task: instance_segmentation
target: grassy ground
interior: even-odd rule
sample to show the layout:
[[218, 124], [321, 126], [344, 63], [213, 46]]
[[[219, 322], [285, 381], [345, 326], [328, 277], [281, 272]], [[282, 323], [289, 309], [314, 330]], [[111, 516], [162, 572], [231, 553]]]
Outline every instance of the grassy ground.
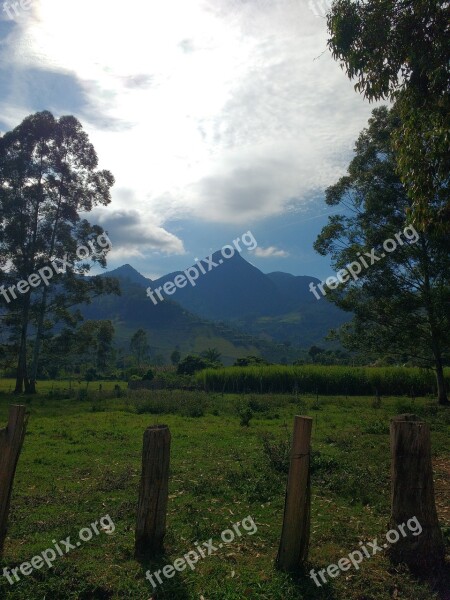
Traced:
[[[374, 600], [389, 599], [426, 600], [437, 598], [428, 583], [415, 580], [404, 568], [391, 568], [384, 553], [365, 561], [359, 570], [350, 569], [319, 589], [306, 574], [294, 577], [274, 571], [284, 505], [286, 450], [295, 413], [313, 416], [312, 530], [309, 568], [322, 569], [359, 547], [357, 542], [383, 538], [389, 528], [389, 418], [400, 412], [416, 412], [431, 424], [439, 511], [443, 530], [449, 545], [448, 482], [443, 481], [449, 467], [448, 436], [450, 425], [449, 410], [438, 408], [432, 399], [417, 399], [383, 398], [380, 407], [373, 406], [373, 398], [263, 395], [234, 396], [184, 392], [139, 392], [114, 398], [110, 381], [98, 392], [98, 383], [90, 384], [87, 394], [64, 390], [64, 384], [50, 384], [27, 404], [30, 415], [28, 431], [17, 471], [12, 502], [9, 534], [0, 567], [14, 568], [53, 545], [52, 540], [78, 539], [78, 531], [108, 513], [116, 527], [111, 536], [102, 533], [54, 562], [52, 569], [44, 567], [12, 585], [0, 574], [0, 597], [16, 600], [130, 598], [134, 600], [160, 599], [191, 600], [302, 600]], [[133, 559], [134, 531], [143, 431], [149, 424], [168, 424], [172, 434], [171, 474], [166, 556], [146, 566]], [[144, 577], [146, 569], [157, 570], [195, 548], [196, 541], [218, 540], [221, 532], [250, 515], [259, 529], [253, 536], [245, 533], [228, 546], [199, 562], [195, 571], [183, 571], [154, 589]], [[6, 393], [10, 383], [2, 381], [0, 391], [0, 423], [5, 424], [11, 396]], [[239, 424], [249, 405], [253, 413], [249, 427]]]

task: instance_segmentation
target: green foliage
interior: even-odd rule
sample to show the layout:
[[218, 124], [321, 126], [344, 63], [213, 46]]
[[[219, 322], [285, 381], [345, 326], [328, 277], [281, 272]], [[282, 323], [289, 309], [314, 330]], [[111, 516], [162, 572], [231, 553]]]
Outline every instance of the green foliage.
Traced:
[[84, 401], [88, 399], [88, 392], [86, 388], [80, 388], [78, 391], [78, 400], [80, 401]]
[[146, 373], [142, 378], [142, 380], [147, 381], [152, 381], [154, 378], [155, 377], [154, 372], [152, 369], [148, 369]]
[[171, 354], [170, 357], [171, 361], [174, 366], [177, 366], [179, 363], [181, 359], [181, 355], [179, 351], [180, 350], [175, 349]]
[[215, 366], [208, 360], [199, 356], [191, 355], [187, 355], [184, 359], [179, 362], [177, 369], [177, 373], [183, 375], [192, 375], [198, 371]]
[[114, 328], [110, 319], [105, 321], [100, 321], [99, 324], [97, 336], [97, 368], [100, 372], [105, 373], [109, 364], [110, 364], [113, 359], [115, 354], [113, 346]]
[[287, 474], [289, 470], [291, 450], [291, 441], [288, 435], [283, 439], [277, 440], [273, 434], [271, 435], [265, 433], [261, 436], [262, 440], [262, 444], [263, 454], [268, 463], [269, 467], [276, 472], [285, 475]]
[[145, 373], [145, 371], [143, 367], [130, 367], [124, 371], [124, 377], [125, 381], [129, 381], [130, 380], [132, 376], [137, 376], [137, 379], [133, 379], [136, 380], [142, 379]]
[[387, 435], [389, 432], [389, 427], [387, 423], [385, 421], [379, 420], [380, 421], [375, 421], [365, 426], [364, 431], [364, 433], [371, 434], [378, 434]]
[[151, 398], [143, 393], [135, 392], [132, 396], [135, 406], [137, 414], [171, 414], [194, 418], [204, 417], [206, 405], [205, 396], [201, 395], [192, 396], [192, 394], [178, 391], [175, 393], [171, 391], [159, 390], [152, 393]]
[[[368, 128], [361, 133], [356, 145], [355, 156], [348, 167], [348, 173], [326, 191], [327, 205], [345, 207], [345, 214], [332, 215], [313, 246], [323, 256], [330, 255], [336, 271], [347, 268], [350, 263], [360, 268], [356, 278], [348, 280], [333, 290], [328, 290], [327, 298], [343, 310], [353, 313], [353, 320], [335, 333], [347, 349], [376, 358], [384, 351], [395, 356], [403, 363], [409, 360], [420, 366], [435, 368], [439, 401], [446, 404], [446, 393], [442, 375], [442, 368], [450, 358], [450, 315], [448, 307], [450, 272], [449, 237], [443, 233], [417, 232], [407, 221], [406, 214], [410, 201], [398, 177], [392, 140], [393, 133], [400, 127], [396, 112], [381, 108], [374, 110]], [[361, 255], [366, 258], [367, 268], [358, 262]]]
[[130, 342], [130, 349], [134, 357], [135, 357], [138, 368], [140, 368], [142, 363], [148, 356], [149, 349], [148, 338], [147, 333], [142, 329], [138, 329], [133, 335]]
[[97, 371], [95, 368], [91, 367], [86, 370], [85, 377], [86, 381], [91, 382], [96, 380], [97, 379], [98, 379]]
[[[52, 274], [51, 287], [45, 286], [42, 280], [22, 294], [12, 303], [5, 307], [11, 337], [17, 346], [17, 372], [16, 391], [34, 392], [42, 340], [51, 337], [56, 322], [74, 326], [80, 317], [72, 314], [71, 307], [90, 301], [93, 297], [107, 293], [118, 293], [117, 285], [108, 278], [96, 277], [80, 277], [90, 271], [90, 260], [106, 267], [106, 256], [111, 246], [99, 247], [96, 243], [104, 233], [101, 227], [90, 224], [82, 215], [99, 205], [107, 206], [111, 200], [110, 189], [115, 181], [110, 171], [98, 170], [98, 157], [79, 121], [74, 116], [63, 116], [57, 119], [47, 110], [29, 116], [14, 129], [0, 136], [0, 209], [1, 219], [0, 254], [1, 283], [17, 284], [18, 280], [25, 281], [45, 266]], [[90, 244], [94, 244], [88, 260], [80, 260], [76, 250], [83, 245], [88, 249]], [[33, 339], [33, 354], [29, 370], [27, 350]], [[55, 260], [64, 261], [64, 267], [57, 261], [57, 272], [49, 267]]]
[[220, 359], [221, 357], [221, 353], [216, 349], [218, 348], [208, 348], [207, 350], [202, 352], [200, 356], [206, 359], [209, 363], [214, 364], [221, 365]]
[[416, 218], [424, 227], [434, 225], [449, 231], [450, 199], [450, 155], [449, 151], [450, 117], [450, 45], [448, 41], [449, 6], [447, 2], [416, 0], [410, 2], [370, 0], [359, 2], [348, 0], [335, 0], [327, 19], [330, 36], [328, 44], [333, 56], [345, 69], [349, 78], [358, 80], [354, 88], [370, 100], [389, 98], [396, 101], [396, 107], [402, 119], [402, 125], [394, 135], [400, 176], [414, 205]]
[[242, 367], [244, 367], [254, 365], [266, 365], [270, 364], [263, 358], [258, 356], [249, 355], [249, 356], [236, 359], [236, 360], [233, 366]]
[[311, 357], [314, 363], [316, 357], [325, 352], [325, 350], [317, 346], [313, 345], [309, 350], [308, 353]]
[[[385, 556], [366, 561], [355, 577], [338, 577], [329, 585], [318, 589], [308, 576], [295, 578], [273, 569], [285, 499], [289, 439], [298, 404], [291, 395], [244, 396], [246, 401], [259, 400], [261, 408], [277, 406], [286, 429], [277, 421], [266, 421], [263, 410], [256, 412], [249, 428], [241, 427], [234, 405], [240, 398], [217, 394], [166, 390], [128, 392], [126, 398], [115, 398], [114, 382], [103, 382], [102, 393], [89, 389], [89, 401], [62, 400], [64, 382], [42, 382], [39, 398], [32, 398], [28, 431], [18, 466], [7, 542], [1, 568], [18, 566], [51, 545], [51, 540], [77, 539], [79, 530], [108, 513], [117, 527], [112, 536], [101, 534], [70, 554], [70, 562], [57, 558], [52, 569], [45, 568], [11, 586], [5, 577], [0, 577], [0, 597], [10, 600], [51, 599], [149, 598], [152, 593], [144, 571], [162, 569], [170, 557], [182, 556], [199, 541], [211, 539], [218, 542], [221, 531], [251, 514], [259, 528], [254, 536], [243, 535], [196, 569], [166, 580], [156, 593], [170, 600], [198, 600], [201, 596], [213, 600], [331, 600], [361, 600], [367, 593], [375, 600], [391, 598], [394, 584], [404, 599], [427, 600], [436, 597], [429, 584], [412, 576], [406, 569], [391, 570]], [[311, 566], [318, 570], [358, 547], [358, 541], [378, 538], [389, 529], [389, 436], [381, 433], [361, 435], [365, 427], [379, 420], [387, 425], [396, 412], [396, 398], [384, 397], [382, 410], [375, 411], [369, 404], [373, 396], [342, 398], [320, 396], [323, 408], [312, 430], [312, 522], [314, 531], [310, 557]], [[169, 527], [165, 541], [167, 554], [143, 567], [133, 556], [133, 534], [136, 522], [136, 500], [141, 472], [142, 434], [150, 423], [167, 423], [172, 433]], [[449, 411], [434, 404], [437, 413], [426, 417], [431, 427], [437, 479], [445, 477], [445, 459], [448, 453]], [[0, 422], [6, 423], [11, 397], [8, 390], [12, 382], [0, 379]], [[159, 413], [136, 412], [136, 405], [153, 400], [159, 401]], [[260, 435], [268, 435], [276, 449], [266, 457]], [[199, 419], [185, 417], [196, 412], [199, 400], [205, 404], [205, 415]], [[416, 397], [414, 411], [427, 410], [428, 399]], [[309, 414], [312, 396], [303, 399], [302, 414]], [[439, 516], [445, 520], [445, 502], [438, 503]], [[239, 576], [230, 577], [238, 559]], [[54, 386], [54, 398], [46, 393]], [[210, 413], [219, 409], [220, 418]]]
[[[196, 379], [206, 390], [233, 393], [245, 391], [260, 393], [318, 393], [322, 395], [336, 394], [353, 395], [373, 395], [377, 390], [384, 395], [408, 395], [412, 387], [417, 394], [423, 395], [435, 392], [435, 380], [432, 372], [426, 369], [402, 367], [365, 367], [319, 366], [308, 365], [296, 367], [292, 366], [273, 365], [257, 367], [232, 367], [217, 369], [208, 369], [196, 374]], [[446, 376], [447, 386], [450, 382], [450, 371], [447, 370]]]
[[250, 408], [248, 404], [243, 403], [239, 403], [237, 407], [237, 412], [240, 418], [240, 425], [244, 427], [248, 427], [250, 426], [250, 422], [253, 416], [253, 412]]

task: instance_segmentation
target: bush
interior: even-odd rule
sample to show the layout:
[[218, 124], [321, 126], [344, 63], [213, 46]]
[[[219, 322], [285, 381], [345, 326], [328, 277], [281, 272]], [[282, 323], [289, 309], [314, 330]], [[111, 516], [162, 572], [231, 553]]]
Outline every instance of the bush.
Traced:
[[250, 419], [251, 420], [253, 416], [253, 412], [248, 405], [238, 405], [237, 409], [238, 415], [240, 418], [240, 425], [242, 426], [249, 427], [250, 423]]
[[181, 375], [192, 375], [198, 371], [211, 367], [211, 363], [207, 359], [197, 356], [192, 355], [188, 355], [179, 363], [177, 369], [177, 373]]
[[137, 379], [133, 379], [136, 380], [141, 380], [145, 372], [143, 368], [139, 367], [130, 367], [124, 371], [124, 378], [126, 381], [130, 381], [132, 376], [137, 376]]
[[154, 373], [152, 369], [149, 369], [146, 373], [142, 378], [142, 380], [147, 381], [152, 381], [154, 378]]
[[291, 442], [288, 436], [285, 440], [276, 441], [273, 435], [266, 434], [262, 434], [263, 453], [271, 469], [278, 473], [287, 474], [289, 470], [291, 447]]
[[236, 367], [245, 367], [255, 365], [267, 365], [269, 364], [264, 358], [256, 356], [250, 355], [250, 356], [239, 358], [236, 360], [233, 366]]

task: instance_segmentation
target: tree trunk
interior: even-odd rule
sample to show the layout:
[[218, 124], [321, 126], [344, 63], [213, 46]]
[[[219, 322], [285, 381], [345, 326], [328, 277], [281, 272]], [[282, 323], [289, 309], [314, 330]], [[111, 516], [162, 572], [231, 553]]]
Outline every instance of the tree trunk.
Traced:
[[442, 362], [437, 360], [436, 363], [436, 369], [435, 367], [437, 385], [438, 395], [438, 401], [440, 405], [448, 405], [450, 404], [447, 393], [443, 367]]
[[24, 391], [27, 392], [29, 388], [29, 382], [27, 372], [27, 349], [26, 345], [27, 341], [26, 331], [22, 327], [20, 342], [19, 353], [17, 367], [16, 383], [14, 393], [17, 394], [22, 394]]
[[431, 340], [431, 346], [434, 358], [438, 392], [438, 404], [445, 405], [449, 404], [445, 385], [445, 381], [443, 369], [442, 353], [440, 339], [440, 331], [435, 313], [435, 307], [433, 303], [433, 297], [431, 291], [432, 286], [430, 281], [429, 266], [430, 259], [429, 259], [425, 240], [422, 234], [420, 238], [423, 254], [424, 292], [425, 306], [429, 321]]
[[38, 365], [41, 341], [46, 307], [47, 291], [47, 287], [44, 287], [42, 295], [41, 305], [40, 305], [38, 321], [36, 332], [34, 348], [33, 349], [33, 355], [31, 368], [30, 373], [29, 392], [36, 395], [36, 384]]
[[22, 320], [20, 334], [19, 354], [18, 359], [16, 379], [16, 384], [14, 392], [16, 394], [20, 394], [29, 390], [29, 383], [27, 369], [27, 337], [29, 317], [30, 298], [30, 294], [28, 293], [24, 300], [24, 303], [22, 313]]

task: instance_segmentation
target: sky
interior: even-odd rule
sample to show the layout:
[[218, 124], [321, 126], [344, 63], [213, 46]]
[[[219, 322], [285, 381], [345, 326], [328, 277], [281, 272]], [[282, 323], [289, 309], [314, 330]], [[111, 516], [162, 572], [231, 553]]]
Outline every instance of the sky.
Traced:
[[259, 244], [255, 251], [244, 251], [242, 256], [264, 272], [281, 271], [324, 278], [332, 273], [329, 257], [320, 257], [311, 246], [330, 215], [337, 211], [325, 205], [324, 190], [345, 174], [359, 132], [365, 127], [374, 107], [362, 99], [328, 50], [325, 14], [329, 0], [136, 0], [22, 0], [22, 4], [10, 0], [0, 8], [0, 132], [12, 129], [31, 113], [48, 109], [56, 116], [71, 114], [79, 119], [98, 153], [99, 167], [111, 170], [116, 181], [109, 206], [94, 210], [86, 217], [106, 228], [114, 248], [108, 257], [108, 270], [127, 262], [150, 278], [183, 269], [250, 230]]

